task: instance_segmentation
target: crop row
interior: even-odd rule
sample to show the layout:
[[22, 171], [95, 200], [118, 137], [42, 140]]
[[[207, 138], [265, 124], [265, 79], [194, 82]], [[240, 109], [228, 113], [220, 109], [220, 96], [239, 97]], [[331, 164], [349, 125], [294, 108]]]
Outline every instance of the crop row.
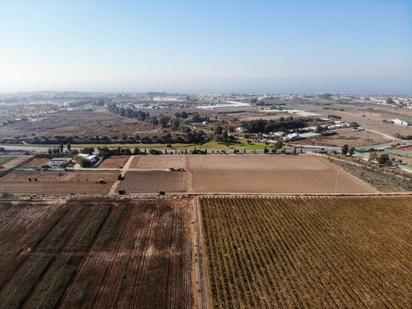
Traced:
[[131, 201], [89, 200], [81, 201], [71, 200], [62, 205], [42, 205], [38, 207], [27, 202], [27, 205], [0, 205], [0, 222], [12, 221], [17, 225], [15, 237], [5, 229], [0, 228], [0, 236], [10, 236], [10, 241], [1, 237], [0, 254], [2, 259], [0, 277], [0, 308], [17, 308], [22, 306], [39, 308], [64, 307], [95, 307], [116, 308], [120, 307], [159, 308], [187, 308], [191, 306], [190, 279], [190, 245], [188, 237], [184, 232], [186, 224], [187, 207], [169, 205], [167, 201], [135, 202]]
[[214, 306], [218, 308], [239, 307], [369, 307], [407, 307], [412, 278], [409, 270], [412, 266], [412, 248], [409, 241], [412, 235], [412, 204], [410, 198], [321, 198], [201, 198], [200, 205], [202, 211], [204, 234], [210, 278], [210, 287]]
[[119, 190], [124, 190], [129, 193], [141, 193], [139, 192], [148, 193], [157, 193], [161, 191], [170, 192], [182, 192], [186, 191], [186, 173], [184, 172], [153, 171], [140, 171], [138, 172], [135, 171], [131, 172], [127, 172], [124, 180], [119, 184]]

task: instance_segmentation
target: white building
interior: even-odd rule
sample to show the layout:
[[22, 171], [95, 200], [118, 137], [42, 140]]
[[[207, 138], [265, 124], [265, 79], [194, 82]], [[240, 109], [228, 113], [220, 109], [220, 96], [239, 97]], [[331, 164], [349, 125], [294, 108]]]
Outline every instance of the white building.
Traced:
[[396, 125], [408, 126], [409, 124], [408, 122], [400, 119], [391, 119], [391, 123], [392, 122]]
[[71, 158], [52, 158], [54, 159], [50, 159], [49, 163], [50, 167], [55, 168], [60, 167], [64, 167], [70, 165], [72, 161]]
[[92, 164], [96, 164], [99, 159], [98, 156], [94, 155], [92, 155], [80, 153], [78, 156], [88, 160], [92, 162]]

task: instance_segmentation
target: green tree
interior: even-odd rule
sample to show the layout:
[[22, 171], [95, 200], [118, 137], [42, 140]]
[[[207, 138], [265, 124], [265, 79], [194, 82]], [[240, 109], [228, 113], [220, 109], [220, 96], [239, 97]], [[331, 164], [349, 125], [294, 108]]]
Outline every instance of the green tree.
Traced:
[[80, 153], [88, 154], [90, 155], [94, 153], [95, 149], [92, 147], [83, 147], [80, 151]]
[[159, 125], [163, 128], [167, 128], [170, 120], [170, 117], [166, 116], [161, 116], [159, 120]]
[[193, 112], [192, 121], [195, 122], [199, 122], [201, 121], [201, 117], [200, 116], [196, 111], [194, 114]]
[[175, 131], [179, 130], [181, 123], [180, 119], [176, 118], [173, 118], [171, 122], [171, 128], [174, 132]]
[[83, 159], [80, 164], [82, 168], [87, 168], [92, 167], [92, 163], [91, 161], [87, 159]]
[[223, 128], [219, 125], [215, 128], [214, 133], [214, 135], [222, 135], [223, 131]]

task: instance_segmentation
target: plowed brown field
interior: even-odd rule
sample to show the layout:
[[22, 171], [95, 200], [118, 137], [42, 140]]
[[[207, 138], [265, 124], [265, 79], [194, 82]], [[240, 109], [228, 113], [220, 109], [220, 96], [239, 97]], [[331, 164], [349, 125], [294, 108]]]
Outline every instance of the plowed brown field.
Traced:
[[192, 174], [193, 192], [211, 192], [264, 193], [365, 193], [376, 192], [377, 190], [341, 169], [331, 164], [321, 157], [306, 155], [295, 156], [277, 155], [217, 155], [203, 156], [189, 156], [189, 169]]
[[120, 155], [118, 156], [112, 156], [104, 160], [99, 166], [99, 168], [119, 168], [119, 169], [123, 167], [129, 158], [131, 156], [124, 155]]
[[40, 202], [0, 202], [0, 308], [56, 308], [191, 308], [192, 302], [191, 289], [191, 250], [190, 239], [187, 231], [190, 211], [186, 201], [114, 201], [106, 200], [76, 200], [51, 204]]
[[411, 308], [412, 277], [412, 197], [352, 197], [228, 198], [221, 197], [200, 199], [209, 285], [212, 298], [212, 307], [219, 308]]
[[179, 168], [187, 168], [187, 160], [185, 155], [148, 155], [146, 156], [135, 156], [131, 163], [130, 168], [139, 169], [158, 169]]
[[169, 171], [130, 171], [127, 172], [123, 181], [121, 181], [118, 187], [118, 190], [124, 190], [128, 193], [159, 193], [160, 191], [169, 192], [186, 192], [187, 183], [186, 174], [185, 172]]
[[[17, 170], [5, 176], [0, 178], [0, 192], [24, 194], [46, 194], [50, 195], [69, 194], [107, 194], [117, 177], [118, 172], [96, 171], [71, 171], [67, 172], [49, 171], [23, 171]], [[101, 179], [106, 183], [96, 183]]]
[[40, 168], [44, 165], [48, 164], [49, 160], [50, 159], [44, 158], [34, 158], [34, 159], [23, 165], [22, 168]]

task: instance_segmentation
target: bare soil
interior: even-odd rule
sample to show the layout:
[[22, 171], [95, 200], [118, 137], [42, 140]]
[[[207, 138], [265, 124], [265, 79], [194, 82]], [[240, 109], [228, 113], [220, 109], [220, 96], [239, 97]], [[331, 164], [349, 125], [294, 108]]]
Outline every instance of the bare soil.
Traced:
[[187, 160], [185, 155], [147, 155], [145, 156], [135, 156], [132, 161], [130, 167], [134, 169], [150, 169], [154, 170], [158, 169], [181, 168], [187, 168]]
[[46, 165], [49, 161], [49, 159], [45, 158], [34, 158], [34, 159], [27, 163], [22, 166], [22, 168], [40, 168], [44, 165]]
[[129, 158], [129, 156], [125, 155], [120, 155], [118, 156], [112, 156], [104, 160], [99, 166], [99, 168], [122, 168]]
[[59, 112], [45, 118], [34, 121], [19, 121], [6, 125], [0, 126], [0, 138], [10, 138], [20, 136], [26, 136], [30, 137], [37, 136], [53, 136], [57, 135], [70, 136], [88, 136], [92, 137], [99, 136], [122, 136], [122, 134], [132, 135], [144, 132], [156, 132], [159, 130], [148, 123], [129, 118], [122, 117], [103, 110], [101, 111], [71, 111]]
[[[97, 171], [71, 171], [67, 172], [47, 171], [15, 171], [5, 176], [0, 178], [0, 192], [5, 193], [30, 194], [60, 195], [69, 194], [107, 194], [117, 177], [117, 172]], [[98, 183], [99, 180], [103, 180], [104, 183]]]
[[208, 156], [190, 156], [189, 161], [189, 169], [193, 178], [192, 183], [194, 192], [230, 192], [265, 193], [360, 193], [377, 192], [374, 188], [339, 168], [329, 163], [321, 157], [306, 155], [293, 156], [281, 155], [254, 155], [225, 156], [212, 155]]

